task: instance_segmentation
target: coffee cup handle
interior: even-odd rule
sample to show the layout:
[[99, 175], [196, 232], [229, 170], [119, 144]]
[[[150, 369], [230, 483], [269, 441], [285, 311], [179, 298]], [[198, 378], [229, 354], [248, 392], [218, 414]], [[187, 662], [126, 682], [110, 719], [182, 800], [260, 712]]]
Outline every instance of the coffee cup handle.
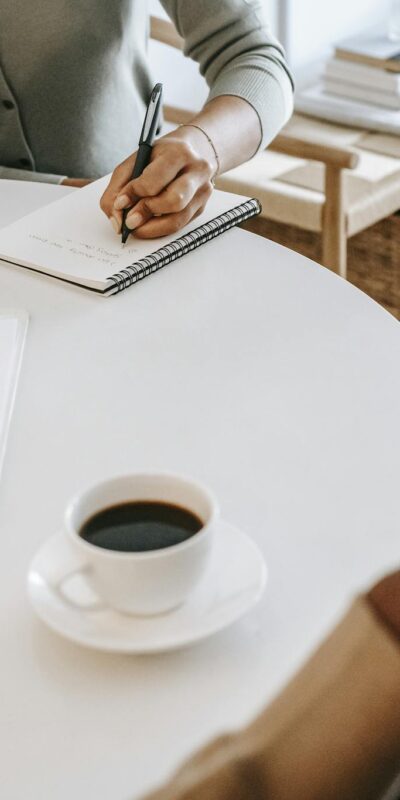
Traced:
[[[59, 566], [53, 570], [48, 579], [52, 589], [62, 602], [76, 611], [83, 611], [88, 612], [104, 610], [106, 607], [99, 598], [91, 602], [80, 602], [70, 597], [64, 590], [65, 585], [74, 577], [79, 575], [86, 576], [90, 575], [92, 568], [90, 564], [82, 562], [78, 558], [65, 536], [63, 544], [65, 548], [59, 561]], [[90, 587], [91, 592], [95, 594], [94, 590]]]

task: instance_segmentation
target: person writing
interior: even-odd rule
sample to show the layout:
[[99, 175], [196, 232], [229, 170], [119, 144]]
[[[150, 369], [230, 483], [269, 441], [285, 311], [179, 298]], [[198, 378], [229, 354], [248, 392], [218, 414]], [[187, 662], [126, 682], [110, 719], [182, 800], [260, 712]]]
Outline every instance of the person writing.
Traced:
[[149, 23], [147, 4], [141, 0], [98, 2], [94, 0], [69, 4], [59, 0], [43, 0], [39, 5], [20, 0], [3, 0], [0, 7], [0, 174], [2, 178], [45, 181], [80, 186], [112, 171], [112, 177], [100, 204], [116, 232], [120, 232], [123, 209], [135, 205], [128, 215], [127, 224], [139, 237], [154, 237], [175, 232], [202, 211], [212, 191], [212, 182], [216, 175], [244, 162], [272, 140], [291, 115], [293, 86], [282, 48], [270, 33], [257, 0], [162, 0], [162, 4], [184, 40], [186, 54], [196, 61], [211, 90], [206, 105], [191, 121], [155, 141], [151, 163], [137, 180], [130, 182], [135, 156], [132, 150], [139, 137], [144, 111], [154, 80], [150, 77], [146, 51]]

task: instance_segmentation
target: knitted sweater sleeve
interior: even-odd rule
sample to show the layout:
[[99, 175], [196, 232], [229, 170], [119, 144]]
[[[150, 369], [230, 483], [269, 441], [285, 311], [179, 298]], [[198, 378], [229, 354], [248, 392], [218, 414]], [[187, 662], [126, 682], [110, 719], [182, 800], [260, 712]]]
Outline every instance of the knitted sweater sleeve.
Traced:
[[283, 50], [271, 33], [263, 14], [262, 4], [257, 0], [205, 0], [162, 0], [162, 4], [185, 42], [184, 53], [198, 62], [202, 74], [210, 87], [209, 99], [223, 95], [234, 95], [242, 98], [254, 108], [260, 120], [260, 136], [259, 149], [265, 147], [275, 136], [291, 115], [293, 104], [293, 83]]

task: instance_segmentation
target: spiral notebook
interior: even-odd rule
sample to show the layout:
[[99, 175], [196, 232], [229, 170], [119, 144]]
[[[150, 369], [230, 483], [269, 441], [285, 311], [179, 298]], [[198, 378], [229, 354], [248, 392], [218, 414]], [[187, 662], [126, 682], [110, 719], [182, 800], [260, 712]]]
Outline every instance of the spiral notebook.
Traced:
[[77, 285], [106, 296], [116, 294], [238, 224], [259, 213], [262, 208], [257, 200], [219, 191], [214, 192], [201, 216], [176, 234], [158, 239], [141, 240], [131, 235], [123, 248], [120, 237], [115, 234], [109, 222], [99, 208], [99, 201], [109, 180], [107, 176], [25, 216], [0, 231], [0, 260], [46, 274], [52, 277]]

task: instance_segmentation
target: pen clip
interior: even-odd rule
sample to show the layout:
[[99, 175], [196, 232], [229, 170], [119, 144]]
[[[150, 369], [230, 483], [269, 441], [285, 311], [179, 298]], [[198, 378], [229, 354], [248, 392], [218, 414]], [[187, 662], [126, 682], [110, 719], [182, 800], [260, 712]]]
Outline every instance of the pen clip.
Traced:
[[162, 94], [162, 84], [159, 83], [154, 86], [147, 109], [140, 138], [139, 144], [151, 144], [155, 134], [155, 129], [158, 123], [159, 114], [158, 113], [161, 102]]

